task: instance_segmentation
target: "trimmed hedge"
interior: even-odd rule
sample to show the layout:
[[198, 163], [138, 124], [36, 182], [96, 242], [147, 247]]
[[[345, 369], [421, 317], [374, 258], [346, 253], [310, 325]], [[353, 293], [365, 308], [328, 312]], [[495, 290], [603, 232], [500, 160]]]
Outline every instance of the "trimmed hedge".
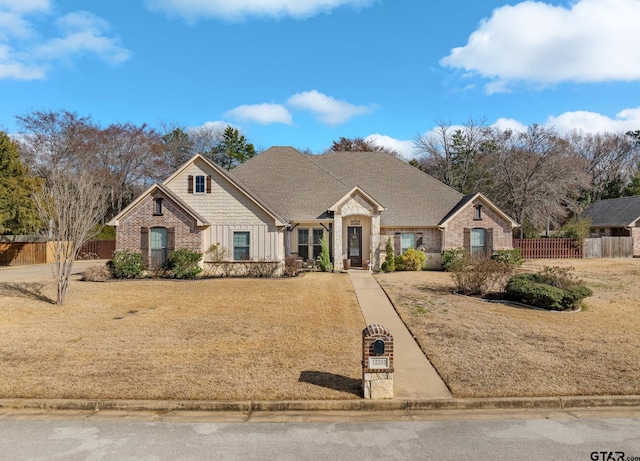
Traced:
[[562, 311], [575, 309], [579, 307], [583, 299], [593, 294], [592, 290], [582, 283], [578, 281], [560, 287], [548, 282], [548, 277], [540, 273], [534, 274], [519, 274], [512, 277], [506, 285], [505, 292], [508, 299], [521, 302], [545, 309]]
[[423, 270], [426, 264], [426, 255], [422, 251], [411, 248], [408, 248], [404, 253], [395, 257], [395, 271], [418, 271]]
[[196, 251], [192, 251], [184, 248], [181, 248], [171, 253], [168, 258], [168, 266], [172, 277], [180, 279], [193, 279], [203, 270], [198, 264], [202, 258], [202, 254]]
[[139, 278], [142, 274], [142, 255], [126, 248], [125, 250], [115, 251], [112, 258], [113, 274], [115, 278], [123, 279]]

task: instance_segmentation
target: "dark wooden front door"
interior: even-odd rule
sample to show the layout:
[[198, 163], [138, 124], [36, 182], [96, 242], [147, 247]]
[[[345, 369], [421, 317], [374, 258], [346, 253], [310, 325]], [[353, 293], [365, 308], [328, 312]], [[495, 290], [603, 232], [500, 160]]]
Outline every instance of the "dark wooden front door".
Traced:
[[348, 236], [348, 257], [351, 261], [351, 267], [362, 267], [362, 227], [356, 226], [347, 228]]

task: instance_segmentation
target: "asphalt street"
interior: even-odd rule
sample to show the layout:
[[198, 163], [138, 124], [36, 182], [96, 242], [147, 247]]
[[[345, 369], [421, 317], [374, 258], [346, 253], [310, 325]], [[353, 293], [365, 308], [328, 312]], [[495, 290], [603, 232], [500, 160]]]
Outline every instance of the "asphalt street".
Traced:
[[171, 423], [145, 422], [15, 421], [0, 421], [0, 459], [5, 460], [198, 460], [202, 459], [223, 460], [391, 460], [586, 460], [616, 459], [640, 461], [640, 418], [592, 419], [473, 421], [442, 421], [351, 423]]

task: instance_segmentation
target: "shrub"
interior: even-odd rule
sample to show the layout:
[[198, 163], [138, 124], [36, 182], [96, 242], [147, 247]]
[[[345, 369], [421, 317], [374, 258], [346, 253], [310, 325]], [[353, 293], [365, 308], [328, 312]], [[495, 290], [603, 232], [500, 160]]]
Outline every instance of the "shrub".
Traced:
[[224, 262], [228, 260], [229, 256], [229, 251], [218, 243], [212, 245], [205, 251], [206, 257], [205, 266], [207, 275], [215, 276], [218, 275], [222, 276], [227, 275]]
[[183, 248], [181, 248], [171, 253], [168, 258], [168, 268], [172, 277], [180, 279], [194, 279], [202, 270], [198, 263], [199, 263], [202, 257], [201, 253]]
[[426, 256], [422, 251], [411, 248], [408, 248], [402, 255], [398, 255], [395, 259], [395, 269], [399, 271], [419, 271], [423, 269], [426, 263]]
[[469, 252], [463, 248], [456, 248], [454, 249], [448, 249], [443, 252], [442, 257], [442, 265], [445, 270], [450, 271], [457, 264], [459, 264], [465, 260], [468, 256]]
[[271, 260], [261, 259], [262, 260], [247, 262], [245, 264], [246, 268], [245, 271], [245, 275], [249, 277], [262, 278], [266, 278], [273, 277], [276, 273], [280, 266], [280, 262]]
[[299, 262], [297, 256], [291, 255], [285, 258], [284, 272], [286, 276], [295, 277], [298, 273], [301, 267]]
[[128, 249], [115, 251], [112, 260], [114, 277], [119, 279], [126, 278], [124, 279], [139, 278], [142, 274], [142, 259], [141, 254]]
[[321, 251], [319, 261], [319, 267], [322, 272], [329, 272], [333, 270], [333, 266], [330, 260], [329, 248], [327, 240], [323, 236], [320, 241]]
[[498, 250], [492, 255], [492, 259], [501, 262], [508, 264], [514, 267], [519, 267], [523, 264], [524, 260], [522, 257], [522, 252], [520, 248], [514, 248], [512, 249]]
[[559, 230], [555, 231], [551, 234], [552, 237], [561, 238], [583, 239], [590, 236], [591, 219], [588, 217], [581, 218], [573, 217], [566, 222]]
[[505, 289], [508, 299], [523, 302], [540, 308], [555, 310], [568, 310], [578, 308], [583, 299], [593, 294], [592, 290], [571, 273], [571, 269], [556, 267], [546, 267], [534, 274], [519, 274], [510, 279]]
[[81, 280], [85, 281], [102, 282], [109, 280], [113, 277], [113, 272], [111, 266], [107, 263], [100, 266], [93, 266], [89, 267], [83, 272]]
[[470, 295], [477, 295], [484, 294], [492, 290], [497, 291], [501, 291], [515, 271], [515, 267], [502, 261], [498, 261], [486, 256], [474, 256], [467, 252], [456, 255], [456, 259], [450, 264], [448, 271], [451, 272], [458, 293]]
[[385, 260], [382, 264], [381, 270], [385, 272], [395, 272], [395, 261], [394, 252], [390, 237], [388, 237], [385, 248], [386, 253]]

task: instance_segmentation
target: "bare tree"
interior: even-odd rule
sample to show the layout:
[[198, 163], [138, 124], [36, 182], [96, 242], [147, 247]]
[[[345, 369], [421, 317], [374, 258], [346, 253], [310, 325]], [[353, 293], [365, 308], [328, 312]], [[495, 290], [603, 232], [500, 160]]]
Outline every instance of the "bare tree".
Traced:
[[[569, 149], [566, 141], [557, 135], [553, 129], [533, 125], [525, 132], [505, 131], [495, 130], [494, 134], [491, 170], [493, 188], [490, 195], [495, 202], [521, 224], [536, 229], [547, 229], [553, 225], [557, 226], [566, 216], [569, 211], [578, 209], [578, 196], [588, 182], [584, 173], [583, 162]], [[521, 228], [521, 236], [525, 229]]]
[[217, 146], [222, 140], [226, 126], [222, 126], [217, 124], [205, 124], [195, 128], [188, 128], [187, 133], [192, 144], [192, 152], [207, 155], [214, 153]]
[[636, 148], [631, 137], [622, 133], [600, 133], [592, 134], [575, 131], [568, 135], [570, 145], [575, 154], [584, 160], [585, 172], [590, 177], [590, 185], [585, 190], [583, 199], [588, 204], [604, 198], [614, 198], [622, 195], [624, 187], [628, 185], [635, 175], [640, 157], [640, 149]]
[[53, 270], [57, 286], [56, 304], [62, 304], [65, 298], [73, 265], [83, 244], [96, 235], [97, 224], [102, 220], [105, 214], [107, 205], [102, 186], [93, 176], [86, 172], [81, 172], [76, 174], [62, 173], [54, 171], [47, 180], [43, 189], [34, 194], [34, 198], [40, 219], [44, 223], [49, 223], [48, 229], [44, 231], [51, 242], [54, 257]]
[[414, 148], [423, 157], [413, 163], [418, 167], [448, 185], [465, 194], [475, 192], [483, 186], [487, 178], [487, 174], [485, 170], [491, 131], [486, 125], [485, 119], [476, 120], [471, 117], [465, 124], [457, 127], [452, 126], [450, 122], [438, 119], [436, 128], [425, 134], [417, 136], [414, 140]]

